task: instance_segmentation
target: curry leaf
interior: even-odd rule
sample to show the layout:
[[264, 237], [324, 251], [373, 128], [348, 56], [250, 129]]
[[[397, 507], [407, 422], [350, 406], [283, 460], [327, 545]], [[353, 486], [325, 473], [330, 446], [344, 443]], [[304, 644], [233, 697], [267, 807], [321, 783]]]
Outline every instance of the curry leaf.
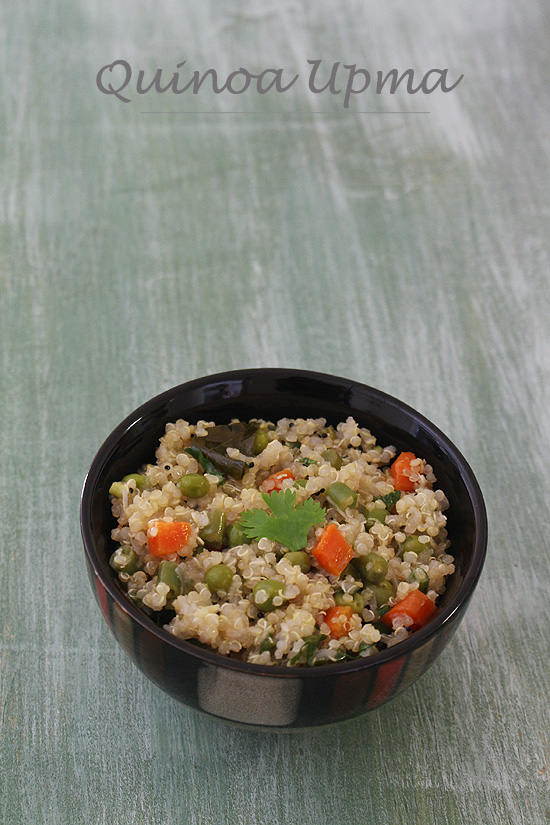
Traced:
[[201, 449], [194, 445], [184, 450], [185, 452], [193, 456], [202, 466], [206, 473], [217, 476], [218, 478], [218, 484], [220, 484], [224, 481], [225, 477], [205, 455]]
[[248, 465], [243, 460], [230, 458], [227, 454], [227, 447], [237, 448], [243, 455], [253, 455], [254, 442], [258, 428], [256, 423], [233, 422], [226, 425], [216, 425], [210, 428], [205, 436], [197, 437], [194, 442], [195, 446], [199, 448], [207, 460], [211, 462], [221, 474], [237, 479], [241, 479]]

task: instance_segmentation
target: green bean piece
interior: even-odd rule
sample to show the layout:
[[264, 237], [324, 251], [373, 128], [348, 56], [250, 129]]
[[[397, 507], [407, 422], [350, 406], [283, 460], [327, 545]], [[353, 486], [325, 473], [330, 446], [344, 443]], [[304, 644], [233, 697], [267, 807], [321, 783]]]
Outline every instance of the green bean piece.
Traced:
[[393, 595], [395, 595], [395, 586], [387, 579], [383, 579], [378, 585], [370, 585], [376, 599], [376, 604], [378, 608], [386, 604]]
[[293, 551], [285, 554], [283, 558], [287, 559], [291, 564], [299, 566], [303, 573], [308, 573], [311, 568], [311, 559], [309, 554], [305, 551]]
[[130, 545], [123, 545], [115, 551], [110, 558], [109, 565], [117, 572], [123, 572], [132, 575], [142, 568], [142, 559], [133, 549]]
[[244, 527], [239, 520], [238, 520], [228, 525], [226, 532], [226, 543], [228, 547], [233, 547], [249, 543], [244, 530]]
[[171, 599], [176, 598], [181, 592], [182, 582], [180, 577], [178, 574], [178, 566], [176, 562], [167, 560], [162, 560], [159, 565], [157, 577], [158, 577], [158, 583], [163, 583], [169, 586], [170, 590], [168, 596]]
[[388, 570], [388, 563], [383, 557], [376, 553], [372, 552], [365, 556], [358, 557], [355, 562], [360, 572], [362, 578], [365, 583], [374, 584], [379, 584], [384, 578]]
[[134, 473], [126, 475], [122, 480], [122, 483], [125, 483], [133, 479], [137, 488], [137, 489], [141, 491], [145, 489], [148, 485], [147, 477], [143, 474]]
[[334, 596], [336, 606], [348, 606], [352, 608], [352, 610], [358, 614], [362, 613], [364, 609], [364, 601], [360, 593], [356, 593], [351, 596], [350, 594], [346, 594], [341, 591], [337, 591]]
[[216, 593], [222, 591], [228, 592], [229, 589], [233, 580], [234, 575], [230, 568], [222, 563], [221, 564], [215, 565], [207, 570], [204, 577], [204, 581], [211, 592]]
[[351, 507], [355, 507], [357, 500], [357, 494], [346, 485], [341, 482], [333, 482], [326, 490], [326, 496], [330, 503], [338, 509], [345, 510]]
[[401, 546], [401, 554], [408, 552], [412, 552], [418, 555], [419, 554], [425, 552], [429, 548], [429, 544], [425, 544], [420, 541], [418, 535], [412, 535], [407, 537]]
[[411, 577], [411, 581], [418, 581], [419, 589], [422, 593], [427, 593], [429, 588], [429, 577], [427, 573], [423, 568], [419, 567], [414, 567], [412, 571]]
[[275, 649], [276, 645], [273, 638], [273, 634], [268, 634], [262, 642], [260, 646], [259, 652], [261, 653]]
[[385, 524], [385, 520], [388, 513], [387, 508], [375, 508], [371, 510], [364, 510], [364, 514], [366, 518], [366, 522], [365, 525], [368, 530], [377, 522]]
[[214, 508], [209, 515], [209, 521], [207, 525], [199, 531], [199, 537], [211, 548], [220, 550], [223, 545], [223, 542], [227, 518], [226, 512], [219, 508]]
[[269, 438], [265, 429], [261, 428], [257, 430], [254, 440], [253, 447], [253, 455], [257, 456], [266, 448], [269, 442]]
[[334, 448], [329, 448], [321, 454], [324, 459], [329, 462], [331, 466], [337, 470], [341, 469], [342, 463], [342, 459], [338, 452]]
[[117, 498], [122, 498], [123, 494], [123, 483], [116, 481], [111, 484], [109, 490], [109, 494]]
[[381, 634], [386, 634], [391, 633], [390, 629], [381, 621], [382, 616], [391, 609], [391, 605], [385, 603], [385, 605], [377, 609], [378, 619], [372, 622], [374, 627], [379, 630]]
[[[252, 593], [252, 600], [257, 608], [262, 612], [266, 612], [283, 606], [287, 600], [280, 595], [284, 589], [284, 584], [278, 580], [270, 579], [263, 579], [254, 586]], [[275, 599], [282, 601], [278, 604], [274, 604]]]
[[181, 478], [178, 484], [180, 490], [183, 496], [187, 498], [201, 498], [209, 492], [210, 488], [210, 484], [204, 475], [196, 473], [188, 473]]

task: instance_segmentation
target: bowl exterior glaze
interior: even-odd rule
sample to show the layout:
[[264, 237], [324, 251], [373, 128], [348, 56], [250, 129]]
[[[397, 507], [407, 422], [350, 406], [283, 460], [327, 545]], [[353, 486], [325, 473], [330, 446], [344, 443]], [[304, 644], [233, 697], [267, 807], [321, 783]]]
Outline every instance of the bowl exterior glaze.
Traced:
[[[486, 514], [481, 492], [469, 466], [453, 444], [429, 421], [403, 403], [373, 388], [342, 378], [298, 370], [264, 369], [235, 371], [206, 377], [176, 387], [145, 403], [120, 424], [106, 440], [95, 457], [82, 489], [81, 526], [90, 581], [103, 615], [114, 636], [136, 665], [156, 684], [187, 706], [225, 721], [252, 726], [291, 729], [330, 724], [359, 716], [398, 695], [431, 666], [456, 630], [479, 578], [485, 557], [487, 537]], [[456, 569], [431, 621], [405, 641], [368, 659], [307, 669], [264, 667], [236, 661], [170, 636], [128, 600], [107, 562], [115, 546], [109, 536], [114, 525], [108, 493], [109, 484], [154, 458], [155, 450], [167, 422], [183, 418], [192, 422], [202, 418], [222, 423], [237, 418], [323, 417], [334, 424], [350, 415], [373, 432], [379, 443], [394, 444], [398, 450], [412, 450], [428, 460], [450, 502], [448, 527]]]

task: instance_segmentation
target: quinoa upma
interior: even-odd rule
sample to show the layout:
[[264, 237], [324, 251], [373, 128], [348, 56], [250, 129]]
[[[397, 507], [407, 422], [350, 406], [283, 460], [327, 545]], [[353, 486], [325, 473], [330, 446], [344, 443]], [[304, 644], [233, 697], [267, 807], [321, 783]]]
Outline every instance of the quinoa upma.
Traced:
[[282, 419], [275, 424], [259, 420], [218, 425], [203, 420], [194, 425], [182, 420], [168, 424], [156, 453], [156, 462], [111, 485], [112, 512], [119, 524], [111, 533], [118, 546], [109, 561], [130, 598], [175, 636], [252, 663], [267, 665], [306, 666], [366, 657], [403, 640], [429, 619], [445, 586], [446, 577], [454, 572], [444, 512], [449, 504], [430, 467], [420, 456], [377, 445], [373, 435], [350, 418], [334, 427], [322, 419]]

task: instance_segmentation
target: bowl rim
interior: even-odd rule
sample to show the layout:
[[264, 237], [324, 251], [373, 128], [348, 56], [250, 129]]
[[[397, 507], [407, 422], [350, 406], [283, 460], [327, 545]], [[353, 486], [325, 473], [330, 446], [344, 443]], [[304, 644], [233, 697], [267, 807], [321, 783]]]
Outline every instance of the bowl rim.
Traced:
[[[146, 632], [157, 638], [160, 643], [168, 645], [207, 664], [253, 675], [280, 678], [317, 678], [322, 675], [339, 675], [372, 668], [403, 657], [422, 645], [449, 623], [468, 601], [478, 581], [485, 561], [488, 535], [487, 513], [482, 493], [472, 469], [462, 454], [450, 439], [426, 417], [404, 402], [378, 389], [354, 380], [315, 371], [287, 368], [268, 367], [230, 370], [196, 378], [170, 388], [144, 402], [128, 415], [109, 434], [95, 455], [83, 483], [80, 501], [80, 522], [82, 538], [87, 559], [95, 575], [121, 610]], [[312, 668], [263, 665], [238, 660], [212, 650], [201, 648], [191, 642], [176, 637], [157, 625], [127, 598], [108, 569], [104, 570], [94, 539], [92, 529], [91, 507], [98, 476], [115, 451], [118, 443], [125, 433], [147, 415], [182, 393], [199, 389], [209, 384], [256, 377], [267, 374], [275, 378], [301, 378], [336, 384], [341, 387], [356, 388], [403, 412], [420, 424], [430, 437], [457, 465], [471, 502], [474, 515], [475, 539], [471, 563], [450, 603], [435, 615], [426, 625], [398, 644], [365, 658], [329, 664]]]

